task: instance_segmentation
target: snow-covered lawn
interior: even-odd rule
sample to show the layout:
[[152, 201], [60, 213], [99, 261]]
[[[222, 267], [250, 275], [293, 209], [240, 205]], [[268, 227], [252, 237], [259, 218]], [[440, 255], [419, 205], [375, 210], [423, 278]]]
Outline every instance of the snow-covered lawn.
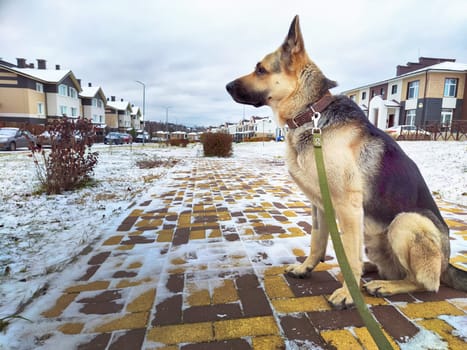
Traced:
[[[191, 170], [189, 158], [201, 155], [200, 145], [186, 148], [159, 148], [152, 144], [131, 146], [111, 146], [97, 145], [93, 147], [99, 152], [99, 162], [95, 170], [96, 186], [65, 194], [52, 196], [33, 194], [39, 185], [35, 172], [35, 168], [28, 151], [0, 152], [0, 318], [14, 314], [20, 305], [29, 299], [54, 273], [70, 263], [83, 249], [102, 236], [108, 230], [116, 227], [129, 206], [144, 194], [148, 186], [162, 193], [166, 190], [158, 185], [168, 172], [172, 170], [172, 166], [143, 169], [136, 166], [137, 161], [158, 159], [167, 160], [171, 158], [179, 160], [177, 167], [178, 171]], [[447, 201], [467, 206], [467, 142], [400, 142], [403, 149], [416, 161], [430, 188], [436, 196]], [[282, 162], [284, 153], [285, 143], [265, 143], [235, 144], [234, 158], [241, 162], [254, 162], [260, 158]], [[282, 167], [285, 175], [286, 168]]]

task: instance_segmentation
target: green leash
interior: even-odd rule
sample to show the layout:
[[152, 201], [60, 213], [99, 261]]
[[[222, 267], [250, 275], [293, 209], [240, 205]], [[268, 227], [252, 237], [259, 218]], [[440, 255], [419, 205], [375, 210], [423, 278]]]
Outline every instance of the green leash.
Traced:
[[[323, 204], [326, 220], [330, 233], [337, 259], [343, 275], [344, 279], [358, 311], [364, 323], [379, 349], [388, 350], [393, 348], [377, 322], [369, 310], [364, 300], [349, 264], [337, 226], [326, 175], [322, 148], [321, 129], [315, 127], [313, 130], [313, 140], [314, 152]], [[314, 122], [317, 126], [317, 120], [320, 115], [316, 113]]]

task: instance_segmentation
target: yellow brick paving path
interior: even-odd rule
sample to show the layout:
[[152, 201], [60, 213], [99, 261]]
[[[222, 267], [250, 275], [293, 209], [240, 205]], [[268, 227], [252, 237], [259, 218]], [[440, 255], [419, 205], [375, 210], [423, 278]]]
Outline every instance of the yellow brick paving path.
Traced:
[[[41, 310], [32, 327], [25, 323], [24, 337], [34, 337], [38, 349], [155, 349], [174, 350], [257, 349], [377, 349], [355, 310], [336, 311], [331, 309], [326, 299], [340, 284], [341, 276], [331, 255], [306, 279], [294, 279], [283, 275], [284, 266], [304, 259], [309, 250], [310, 216], [309, 204], [289, 178], [284, 164], [260, 159], [252, 164], [233, 159], [216, 159], [195, 158], [187, 159], [156, 187], [149, 188], [145, 198], [132, 205], [121, 222], [76, 263], [74, 269], [64, 272], [70, 282], [52, 289], [33, 303]], [[383, 299], [365, 295], [366, 301], [396, 348], [412, 348], [416, 342], [431, 344], [425, 348], [466, 349], [467, 344], [456, 329], [456, 325], [467, 325], [467, 294], [443, 286], [439, 293], [413, 293]], [[438, 202], [451, 229], [454, 244], [467, 240], [467, 209], [446, 203]], [[467, 251], [461, 251], [451, 261], [465, 268], [467, 261]], [[367, 274], [364, 279], [376, 277]]]

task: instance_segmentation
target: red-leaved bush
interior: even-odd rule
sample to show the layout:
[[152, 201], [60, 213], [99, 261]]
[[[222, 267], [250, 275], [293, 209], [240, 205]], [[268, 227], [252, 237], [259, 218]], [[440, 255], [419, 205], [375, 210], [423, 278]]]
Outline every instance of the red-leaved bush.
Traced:
[[232, 142], [233, 140], [231, 135], [224, 133], [203, 133], [201, 137], [201, 142], [203, 146], [204, 156], [211, 157], [230, 157], [232, 154]]
[[82, 186], [89, 181], [94, 168], [98, 160], [98, 152], [91, 152], [94, 134], [92, 122], [84, 118], [80, 118], [73, 120], [64, 117], [55, 121], [47, 127], [51, 149], [49, 151], [42, 147], [33, 149], [32, 154], [36, 168], [36, 172], [42, 187], [41, 190], [49, 194], [58, 194], [66, 191], [73, 190]]

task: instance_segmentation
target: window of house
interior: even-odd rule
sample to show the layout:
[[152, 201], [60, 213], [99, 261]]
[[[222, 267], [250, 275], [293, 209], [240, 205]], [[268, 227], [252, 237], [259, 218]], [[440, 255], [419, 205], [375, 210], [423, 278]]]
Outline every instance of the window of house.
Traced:
[[362, 92], [361, 96], [363, 101], [364, 100], [366, 99], [366, 91]]
[[44, 92], [43, 88], [43, 84], [41, 83], [37, 83], [36, 81], [36, 91], [43, 93]]
[[92, 106], [95, 107], [97, 106], [97, 100], [98, 99], [94, 98], [92, 100]]
[[392, 85], [391, 88], [391, 94], [396, 94], [397, 92], [397, 85]]
[[64, 96], [68, 96], [68, 89], [66, 85], [62, 84], [60, 84], [58, 88], [58, 91], [59, 95]]
[[383, 96], [385, 92], [384, 88], [381, 88], [380, 91], [380, 95]]
[[63, 115], [67, 115], [67, 106], [60, 106], [60, 114]]
[[420, 81], [413, 81], [408, 83], [407, 99], [414, 99], [418, 98], [419, 82]]
[[37, 107], [38, 115], [44, 115], [44, 104], [42, 102], [38, 102], [40, 103], [37, 103]]
[[408, 125], [415, 125], [416, 111], [417, 110], [407, 110], [406, 113], [406, 118], [405, 124]]
[[102, 108], [103, 106], [102, 100], [101, 99], [97, 99], [97, 106], [98, 108]]
[[444, 97], [456, 97], [457, 93], [457, 79], [451, 78], [447, 78], [445, 79], [444, 92]]
[[78, 97], [77, 92], [77, 90], [75, 88], [71, 87], [69, 89], [69, 96], [73, 98], [77, 98]]
[[78, 108], [72, 107], [71, 108], [71, 116], [76, 117], [78, 116], [77, 109]]
[[353, 101], [355, 101], [356, 96], [354, 95], [350, 95], [349, 98]]
[[453, 110], [451, 109], [442, 109], [441, 112], [441, 127], [444, 128], [450, 128], [452, 122]]

